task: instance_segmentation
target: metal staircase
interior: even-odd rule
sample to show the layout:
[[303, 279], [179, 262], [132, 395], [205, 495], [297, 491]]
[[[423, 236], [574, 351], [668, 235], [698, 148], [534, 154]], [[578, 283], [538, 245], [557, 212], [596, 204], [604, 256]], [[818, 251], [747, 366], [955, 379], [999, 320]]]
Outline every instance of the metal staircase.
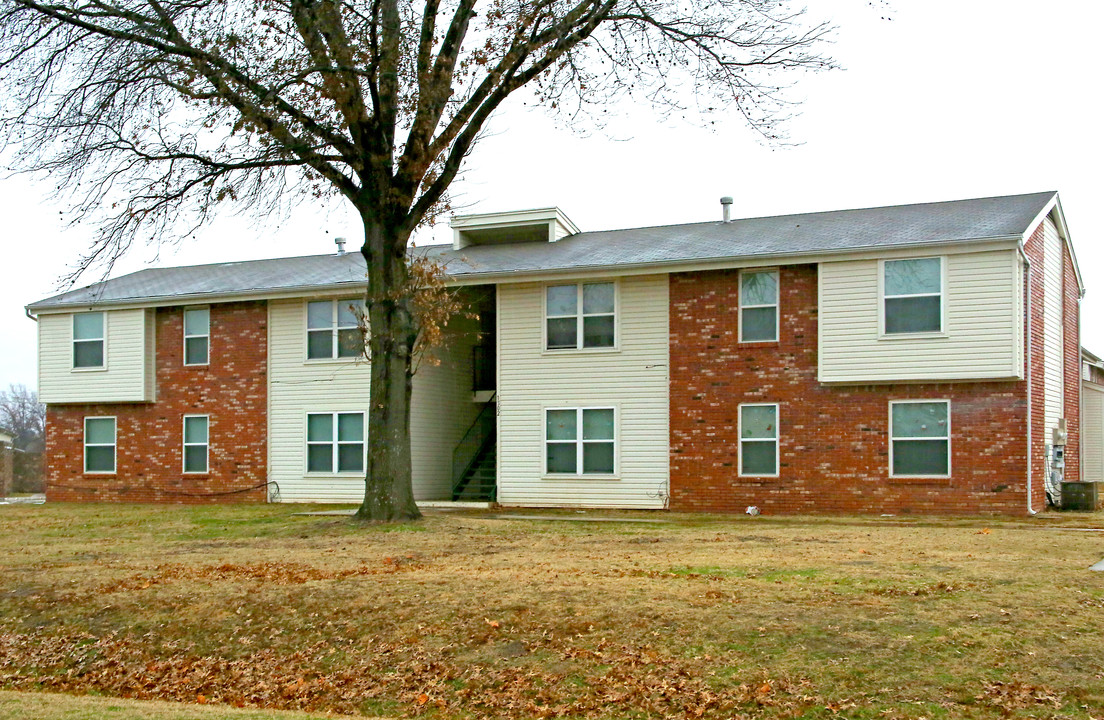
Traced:
[[452, 461], [452, 501], [471, 501], [492, 502], [496, 500], [497, 493], [496, 480], [496, 404], [490, 401], [481, 411], [453, 452]]
[[492, 502], [496, 500], [497, 489], [496, 482], [496, 438], [493, 432], [486, 439], [483, 446], [458, 482], [454, 485], [452, 501], [469, 501]]

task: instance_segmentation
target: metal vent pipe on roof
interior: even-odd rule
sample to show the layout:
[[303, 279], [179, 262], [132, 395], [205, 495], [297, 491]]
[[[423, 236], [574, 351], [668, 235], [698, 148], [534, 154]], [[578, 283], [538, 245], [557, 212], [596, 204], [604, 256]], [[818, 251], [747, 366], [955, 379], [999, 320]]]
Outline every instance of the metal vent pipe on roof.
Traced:
[[345, 249], [346, 239], [343, 237], [336, 237], [335, 242], [338, 247], [337, 255], [343, 255], [346, 253]]
[[720, 197], [720, 202], [722, 206], [723, 223], [727, 223], [731, 222], [731, 207], [733, 203], [733, 198], [729, 196]]

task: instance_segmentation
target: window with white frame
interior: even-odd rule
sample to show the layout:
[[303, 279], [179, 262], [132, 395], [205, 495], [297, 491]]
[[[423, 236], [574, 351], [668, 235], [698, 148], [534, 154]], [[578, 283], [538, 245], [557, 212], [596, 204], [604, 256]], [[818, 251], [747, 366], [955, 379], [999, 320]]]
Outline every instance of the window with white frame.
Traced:
[[363, 412], [336, 412], [334, 413], [308, 413], [307, 418], [307, 471], [311, 473], [364, 473], [365, 447], [365, 420]]
[[744, 476], [778, 476], [778, 404], [741, 404], [739, 408], [739, 475]]
[[942, 328], [943, 271], [941, 258], [886, 260], [883, 264], [883, 328], [885, 334], [899, 334], [929, 332], [940, 332]]
[[89, 312], [73, 314], [73, 367], [79, 369], [103, 368], [105, 359], [105, 316], [103, 312]]
[[207, 473], [209, 460], [209, 416], [192, 415], [183, 417], [183, 472], [188, 473]]
[[360, 327], [360, 319], [363, 315], [363, 301], [354, 297], [341, 299], [309, 302], [307, 306], [307, 359], [355, 358], [364, 355], [363, 334]]
[[546, 349], [613, 348], [616, 343], [616, 284], [611, 282], [547, 286], [545, 304], [546, 328]]
[[740, 296], [739, 333], [741, 342], [776, 342], [778, 338], [778, 307], [779, 275], [777, 270], [743, 270], [739, 274]]
[[546, 408], [546, 474], [583, 475], [609, 475], [615, 473], [616, 439], [614, 408]]
[[937, 476], [945, 477], [950, 475], [950, 401], [891, 401], [890, 406], [890, 452], [891, 476], [900, 477], [916, 476], [927, 477]]
[[110, 474], [116, 472], [116, 417], [86, 417], [84, 423], [84, 473], [101, 473]]
[[207, 365], [209, 361], [210, 313], [209, 308], [199, 308], [197, 309], [185, 309], [184, 314], [184, 365]]

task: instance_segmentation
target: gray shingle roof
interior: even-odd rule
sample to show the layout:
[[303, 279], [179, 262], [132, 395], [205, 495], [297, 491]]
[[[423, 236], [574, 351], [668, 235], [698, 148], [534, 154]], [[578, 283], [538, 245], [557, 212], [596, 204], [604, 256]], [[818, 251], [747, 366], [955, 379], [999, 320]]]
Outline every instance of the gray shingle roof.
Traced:
[[[554, 243], [520, 243], [511, 245], [475, 246], [455, 252], [448, 246], [430, 246], [422, 251], [446, 263], [448, 271], [459, 279], [475, 280], [517, 273], [552, 273], [586, 269], [673, 265], [714, 260], [826, 254], [856, 250], [1010, 238], [1024, 234], [1056, 193], [1041, 193], [978, 199], [733, 220], [729, 223], [714, 222], [578, 233]], [[27, 306], [31, 312], [54, 308], [235, 295], [256, 295], [365, 283], [365, 266], [360, 254], [283, 258], [186, 267], [147, 269], [45, 299]]]

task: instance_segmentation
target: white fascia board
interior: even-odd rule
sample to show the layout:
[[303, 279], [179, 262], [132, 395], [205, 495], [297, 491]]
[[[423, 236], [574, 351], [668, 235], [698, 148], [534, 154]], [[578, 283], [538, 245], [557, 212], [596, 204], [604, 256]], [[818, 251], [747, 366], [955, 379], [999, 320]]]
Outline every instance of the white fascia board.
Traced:
[[[527, 272], [462, 273], [448, 276], [448, 285], [461, 286], [531, 282], [552, 278], [628, 276], [673, 272], [686, 272], [844, 261], [926, 256], [937, 250], [941, 255], [1017, 249], [1022, 237], [1016, 236], [920, 243], [884, 248], [869, 248], [809, 253], [778, 254], [670, 262], [585, 266]], [[367, 283], [347, 282], [334, 284], [292, 287], [275, 290], [247, 290], [231, 293], [174, 295], [39, 308], [27, 305], [27, 311], [34, 315], [67, 313], [97, 309], [125, 309], [170, 306], [197, 303], [216, 303], [315, 297], [334, 297], [348, 292], [367, 289]]]
[[1033, 233], [1049, 214], [1053, 213], [1056, 227], [1068, 250], [1070, 255], [1080, 295], [1084, 296], [1085, 288], [1076, 255], [1071, 241], [1067, 223], [1058, 193], [1056, 191], [1051, 199], [1031, 223], [1022, 235], [1021, 242], [1025, 245]]
[[562, 217], [566, 218], [557, 207], [542, 208], [503, 212], [462, 215], [455, 215], [450, 220], [450, 227], [454, 229], [466, 230], [505, 227], [530, 224], [541, 222], [555, 221]]

